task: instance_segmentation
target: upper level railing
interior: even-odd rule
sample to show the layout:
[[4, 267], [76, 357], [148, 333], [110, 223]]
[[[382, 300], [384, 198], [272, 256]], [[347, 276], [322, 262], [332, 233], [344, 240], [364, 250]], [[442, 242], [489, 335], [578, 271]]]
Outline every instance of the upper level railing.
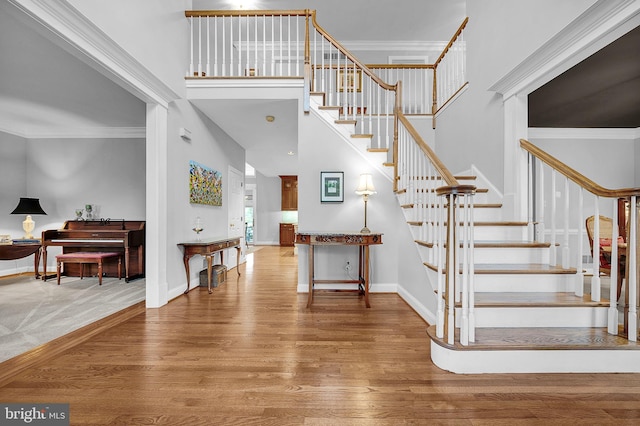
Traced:
[[[418, 240], [433, 247], [428, 262], [436, 266], [438, 279], [437, 288], [438, 300], [436, 322], [436, 332], [438, 337], [443, 338], [450, 344], [454, 344], [456, 323], [460, 326], [459, 342], [464, 345], [475, 341], [474, 288], [473, 198], [476, 188], [472, 185], [461, 185], [421, 137], [406, 117], [398, 111], [397, 165], [398, 173], [396, 192], [403, 206], [410, 207], [413, 216], [412, 221], [420, 224]], [[458, 314], [455, 303], [461, 301], [461, 308]]]
[[[629, 340], [637, 341], [638, 319], [637, 305], [638, 289], [638, 206], [640, 188], [606, 189], [524, 139], [520, 139], [520, 145], [528, 154], [528, 180], [529, 184], [528, 209], [528, 219], [531, 238], [541, 242], [545, 241], [551, 244], [551, 264], [576, 268], [575, 295], [584, 296], [583, 256], [588, 245], [584, 239], [587, 216], [598, 218], [602, 215], [610, 218], [612, 225], [608, 257], [612, 266], [610, 274], [608, 329], [611, 334], [618, 334], [617, 286], [619, 258], [625, 257], [625, 309], [624, 327], [627, 331]], [[600, 277], [600, 220], [594, 220], [593, 225], [593, 275], [590, 288], [591, 300], [600, 301], [602, 297], [602, 283]], [[619, 235], [623, 235], [624, 243], [617, 244]], [[625, 212], [619, 212], [619, 206], [625, 206]]]
[[[467, 20], [461, 25], [434, 64], [362, 64], [346, 49], [317, 24], [315, 10], [229, 10], [185, 11], [191, 27], [188, 78], [309, 78], [309, 91], [324, 91], [333, 103], [344, 108], [345, 116], [369, 115], [373, 121], [381, 114], [392, 115], [396, 103], [385, 93], [374, 93], [369, 89], [375, 85], [388, 89], [399, 81], [404, 83], [401, 106], [402, 113], [409, 115], [434, 115], [466, 85], [466, 51], [463, 33]], [[370, 123], [363, 131], [378, 127]]]

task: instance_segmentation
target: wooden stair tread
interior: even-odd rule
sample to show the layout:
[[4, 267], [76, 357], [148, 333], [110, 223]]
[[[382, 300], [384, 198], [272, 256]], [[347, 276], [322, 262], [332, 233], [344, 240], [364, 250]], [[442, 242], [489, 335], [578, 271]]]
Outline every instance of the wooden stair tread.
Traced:
[[475, 292], [475, 308], [484, 307], [609, 307], [609, 300], [593, 301], [590, 299], [590, 295], [586, 294], [581, 297], [576, 296], [573, 292]]
[[367, 151], [372, 153], [377, 152], [387, 153], [388, 151], [388, 149], [386, 148], [367, 148]]
[[[575, 268], [563, 268], [559, 266], [545, 264], [529, 263], [524, 264], [474, 264], [474, 274], [574, 274], [577, 272]], [[426, 262], [423, 262], [425, 266], [434, 271], [437, 271], [437, 265]]]
[[340, 109], [340, 107], [338, 106], [318, 106], [318, 109], [323, 110], [332, 110], [339, 111]]
[[355, 120], [335, 120], [335, 123], [338, 124], [354, 124], [354, 125], [358, 122]]
[[[640, 342], [633, 342], [620, 335], [610, 335], [605, 328], [560, 327], [556, 328], [533, 328], [529, 327], [517, 328], [476, 328], [475, 333], [475, 342], [470, 342], [468, 346], [464, 346], [459, 343], [451, 345], [436, 336], [436, 326], [429, 326], [427, 332], [432, 341], [443, 347], [458, 350], [533, 350], [640, 350]], [[460, 330], [456, 329], [456, 339], [460, 338], [457, 334]]]
[[372, 134], [351, 134], [350, 137], [353, 138], [364, 138], [368, 139], [373, 138], [374, 135]]
[[[504, 241], [474, 241], [474, 248], [548, 248], [552, 244], [545, 242], [538, 242], [516, 241], [511, 241], [508, 240]], [[427, 243], [425, 242], [420, 245], [426, 246], [433, 243]], [[415, 222], [407, 222], [411, 225], [415, 225]]]

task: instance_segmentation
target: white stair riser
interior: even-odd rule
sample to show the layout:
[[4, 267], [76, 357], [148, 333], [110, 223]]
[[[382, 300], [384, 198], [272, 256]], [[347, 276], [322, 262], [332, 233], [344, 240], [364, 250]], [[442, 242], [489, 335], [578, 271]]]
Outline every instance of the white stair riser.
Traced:
[[475, 292], [493, 292], [497, 293], [508, 292], [573, 292], [575, 289], [576, 276], [572, 274], [478, 274], [474, 275]]
[[[549, 248], [511, 248], [505, 247], [489, 248], [475, 247], [474, 252], [474, 264], [481, 266], [483, 264], [524, 264], [528, 263], [543, 264], [549, 264]], [[435, 249], [431, 247], [419, 246], [419, 250], [423, 261], [428, 261], [433, 257]], [[460, 256], [462, 256], [462, 250], [460, 250]]]
[[[522, 241], [526, 240], [526, 228], [517, 226], [474, 226], [474, 239], [476, 242], [489, 241]], [[429, 225], [424, 224], [420, 226], [416, 225], [409, 225], [414, 239], [421, 240], [425, 240], [423, 236], [427, 235]], [[405, 218], [409, 221], [415, 221], [416, 219], [411, 217], [405, 210]]]
[[542, 264], [549, 264], [549, 248], [487, 248], [475, 247], [474, 254], [474, 264], [494, 264], [498, 263], [503, 264], [537, 263]]
[[[477, 328], [489, 327], [494, 328], [537, 327], [607, 327], [607, 307], [489, 307], [475, 307], [475, 323]], [[457, 311], [456, 318], [462, 318], [461, 312]]]

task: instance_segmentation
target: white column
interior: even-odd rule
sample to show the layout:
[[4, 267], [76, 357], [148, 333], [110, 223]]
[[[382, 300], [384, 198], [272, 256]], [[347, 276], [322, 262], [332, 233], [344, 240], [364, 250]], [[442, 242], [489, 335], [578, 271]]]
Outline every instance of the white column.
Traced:
[[505, 207], [506, 219], [522, 221], [527, 221], [527, 153], [520, 148], [519, 139], [528, 137], [527, 96], [516, 94], [504, 100], [504, 198], [503, 203]]
[[168, 112], [167, 108], [157, 104], [148, 103], [146, 117], [146, 239], [145, 246], [146, 264], [145, 268], [146, 284], [146, 308], [156, 308], [168, 304], [167, 259], [167, 234], [168, 230], [167, 215], [167, 183], [168, 147], [167, 138]]

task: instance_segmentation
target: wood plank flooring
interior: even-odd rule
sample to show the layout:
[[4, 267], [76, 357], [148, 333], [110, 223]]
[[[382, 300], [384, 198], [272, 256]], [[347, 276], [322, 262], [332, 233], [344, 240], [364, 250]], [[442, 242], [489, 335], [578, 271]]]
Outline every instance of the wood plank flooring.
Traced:
[[239, 279], [232, 270], [227, 281], [209, 295], [205, 289], [196, 289], [161, 308], [149, 310], [88, 339], [49, 360], [24, 370], [0, 387], [0, 402], [49, 402], [70, 403], [71, 425], [228, 425], [245, 424], [268, 425], [436, 425], [440, 424], [473, 425], [565, 424], [616, 425], [637, 424], [640, 420], [640, 374], [525, 374], [457, 375], [437, 369], [430, 361], [427, 324], [395, 294], [371, 294], [371, 309], [365, 309], [363, 297], [353, 293], [318, 293], [311, 309], [306, 309], [306, 294], [296, 294], [297, 261], [292, 248], [266, 247], [250, 255]]

